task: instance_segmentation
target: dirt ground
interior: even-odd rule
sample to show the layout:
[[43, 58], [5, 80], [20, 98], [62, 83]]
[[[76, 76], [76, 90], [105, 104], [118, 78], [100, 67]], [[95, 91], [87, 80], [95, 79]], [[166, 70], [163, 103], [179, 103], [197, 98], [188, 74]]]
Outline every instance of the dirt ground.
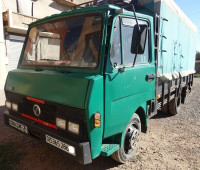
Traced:
[[175, 116], [171, 116], [160, 113], [151, 119], [149, 121], [148, 133], [142, 135], [140, 146], [134, 158], [125, 164], [120, 164], [116, 162], [109, 157], [99, 157], [96, 159], [91, 164], [84, 166], [68, 158], [62, 154], [49, 148], [45, 145], [18, 132], [4, 125], [2, 114], [5, 109], [5, 106], [0, 106], [0, 144], [9, 143], [13, 143], [17, 145], [17, 150], [24, 153], [22, 159], [17, 162], [16, 169], [29, 170], [35, 169], [44, 170], [64, 169], [74, 170], [85, 169], [89, 170], [108, 169], [112, 169], [116, 170], [121, 169], [142, 169], [175, 170], [181, 169], [185, 170], [189, 169], [194, 170], [200, 170], [200, 79], [195, 79], [193, 90], [188, 97], [185, 105], [181, 105], [181, 113]]

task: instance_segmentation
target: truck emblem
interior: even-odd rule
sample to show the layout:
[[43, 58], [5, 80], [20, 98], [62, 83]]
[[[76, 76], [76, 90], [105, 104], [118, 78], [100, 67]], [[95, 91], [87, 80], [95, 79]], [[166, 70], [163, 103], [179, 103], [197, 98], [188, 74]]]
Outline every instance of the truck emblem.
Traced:
[[38, 115], [39, 117], [41, 113], [41, 109], [40, 108], [36, 103], [33, 107], [33, 109], [34, 115], [38, 117]]

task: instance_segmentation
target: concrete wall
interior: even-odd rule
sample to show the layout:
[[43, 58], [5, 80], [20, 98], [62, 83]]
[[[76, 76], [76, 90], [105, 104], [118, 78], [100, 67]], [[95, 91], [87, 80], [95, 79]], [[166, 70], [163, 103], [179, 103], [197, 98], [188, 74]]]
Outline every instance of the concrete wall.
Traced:
[[1, 0], [1, 4], [2, 12], [6, 11], [8, 9], [12, 10], [13, 12], [17, 12], [17, 1], [15, 0]]
[[64, 11], [68, 9], [69, 9], [69, 8], [62, 6], [55, 2], [51, 0], [38, 0], [40, 1], [36, 1], [33, 6], [33, 16], [37, 18], [43, 18], [43, 17], [51, 15], [57, 13], [61, 13], [59, 12]]
[[[2, 15], [0, 15], [0, 88], [1, 90], [3, 87], [4, 82], [6, 75], [6, 70], [5, 61], [4, 63], [5, 59], [5, 42], [4, 37], [3, 22]], [[1, 14], [2, 5], [0, 1], [0, 14]]]
[[[42, 0], [34, 1], [28, 0], [32, 2], [33, 2], [33, 16], [37, 18], [43, 18], [43, 17], [51, 15], [57, 13], [61, 13], [59, 12], [64, 11], [68, 9], [70, 9], [66, 7], [58, 4], [58, 3], [51, 0]], [[7, 9], [11, 9], [14, 12], [18, 12], [17, 9], [17, 0], [1, 0], [2, 2], [2, 10], [3, 12], [7, 10]]]

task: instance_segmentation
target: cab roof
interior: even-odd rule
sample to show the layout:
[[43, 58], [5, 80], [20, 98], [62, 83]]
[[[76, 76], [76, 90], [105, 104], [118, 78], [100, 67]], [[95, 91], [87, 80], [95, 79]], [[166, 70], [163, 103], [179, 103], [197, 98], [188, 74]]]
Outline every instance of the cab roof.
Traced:
[[63, 12], [42, 18], [43, 19], [39, 19], [36, 21], [31, 23], [29, 26], [35, 25], [40, 23], [54, 19], [61, 18], [65, 16], [67, 16], [82, 14], [87, 14], [89, 12], [94, 12], [94, 13], [103, 11], [114, 10], [121, 9], [118, 7], [113, 5], [107, 4], [106, 5], [98, 6], [90, 6], [82, 8], [78, 8], [71, 10], [67, 10]]

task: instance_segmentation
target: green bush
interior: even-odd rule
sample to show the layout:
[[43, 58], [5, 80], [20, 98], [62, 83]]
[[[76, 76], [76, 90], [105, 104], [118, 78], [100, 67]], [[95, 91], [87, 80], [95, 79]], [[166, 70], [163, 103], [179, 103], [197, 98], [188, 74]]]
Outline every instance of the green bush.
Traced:
[[200, 74], [194, 74], [195, 79], [196, 78], [200, 78]]
[[197, 52], [196, 55], [196, 60], [200, 60], [200, 52]]

